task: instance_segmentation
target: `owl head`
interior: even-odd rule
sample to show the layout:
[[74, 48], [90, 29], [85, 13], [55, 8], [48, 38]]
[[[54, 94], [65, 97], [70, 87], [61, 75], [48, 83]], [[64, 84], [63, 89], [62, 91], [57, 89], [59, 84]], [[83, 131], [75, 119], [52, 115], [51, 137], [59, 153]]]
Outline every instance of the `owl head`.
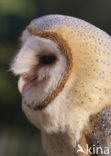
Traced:
[[101, 30], [94, 26], [82, 20], [75, 18], [67, 16], [57, 15], [48, 15], [36, 19], [31, 22], [26, 28], [23, 32], [21, 38], [21, 48], [18, 53], [13, 60], [11, 67], [11, 69], [15, 74], [20, 76], [18, 83], [18, 87], [23, 99], [22, 105], [23, 109], [26, 114], [28, 118], [33, 124], [42, 129], [51, 129], [57, 130], [60, 128], [66, 127], [66, 125], [70, 119], [76, 119], [82, 117], [83, 119], [94, 113], [98, 111], [107, 104], [111, 101], [111, 40], [110, 36]]

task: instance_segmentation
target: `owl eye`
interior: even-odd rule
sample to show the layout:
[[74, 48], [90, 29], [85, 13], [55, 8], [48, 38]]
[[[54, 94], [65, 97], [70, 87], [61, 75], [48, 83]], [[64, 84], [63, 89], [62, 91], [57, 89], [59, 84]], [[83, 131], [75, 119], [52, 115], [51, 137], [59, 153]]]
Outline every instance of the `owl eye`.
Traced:
[[56, 59], [56, 56], [54, 55], [44, 55], [40, 57], [40, 64], [45, 65], [49, 65], [55, 63]]

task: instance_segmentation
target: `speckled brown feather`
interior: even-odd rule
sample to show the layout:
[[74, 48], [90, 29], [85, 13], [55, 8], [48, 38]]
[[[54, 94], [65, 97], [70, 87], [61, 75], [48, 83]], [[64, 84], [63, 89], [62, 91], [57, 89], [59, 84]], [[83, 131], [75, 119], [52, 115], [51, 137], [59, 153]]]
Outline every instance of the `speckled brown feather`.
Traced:
[[[88, 147], [93, 147], [95, 145], [96, 149], [98, 147], [102, 147], [103, 150], [104, 147], [108, 147], [110, 152], [107, 156], [111, 156], [111, 106], [107, 106], [98, 113], [94, 115], [91, 115], [89, 121], [87, 125], [84, 129], [82, 133], [81, 139], [80, 139], [79, 143], [83, 148], [84, 150], [84, 146], [87, 144], [90, 146]], [[104, 154], [103, 154], [100, 153], [95, 155], [99, 156], [106, 156], [106, 154]]]

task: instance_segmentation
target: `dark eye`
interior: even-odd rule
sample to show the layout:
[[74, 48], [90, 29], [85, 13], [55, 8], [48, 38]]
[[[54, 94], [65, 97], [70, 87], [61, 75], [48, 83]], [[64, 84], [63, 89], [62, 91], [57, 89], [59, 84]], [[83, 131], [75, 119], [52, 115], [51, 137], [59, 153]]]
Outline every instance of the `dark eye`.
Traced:
[[40, 57], [40, 64], [47, 65], [49, 65], [55, 63], [56, 59], [56, 56], [54, 55], [44, 55]]

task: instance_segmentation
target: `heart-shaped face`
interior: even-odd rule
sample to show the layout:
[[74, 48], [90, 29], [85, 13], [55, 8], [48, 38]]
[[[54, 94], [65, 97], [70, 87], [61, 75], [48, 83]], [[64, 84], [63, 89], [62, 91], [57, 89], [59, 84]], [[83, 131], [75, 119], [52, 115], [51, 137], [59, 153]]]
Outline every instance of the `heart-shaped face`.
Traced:
[[59, 48], [57, 44], [52, 41], [51, 40], [36, 36], [31, 36], [27, 38], [27, 39], [24, 43], [19, 52], [15, 58], [13, 63], [12, 65], [12, 69], [14, 73], [20, 75], [19, 81], [18, 82], [18, 86], [19, 90], [22, 95], [24, 100], [27, 105], [28, 106], [33, 109], [42, 108], [42, 107], [47, 105], [48, 104], [55, 98], [58, 93], [58, 87], [59, 89], [63, 86], [61, 86], [61, 81], [63, 81], [67, 68], [67, 59], [65, 55]]

